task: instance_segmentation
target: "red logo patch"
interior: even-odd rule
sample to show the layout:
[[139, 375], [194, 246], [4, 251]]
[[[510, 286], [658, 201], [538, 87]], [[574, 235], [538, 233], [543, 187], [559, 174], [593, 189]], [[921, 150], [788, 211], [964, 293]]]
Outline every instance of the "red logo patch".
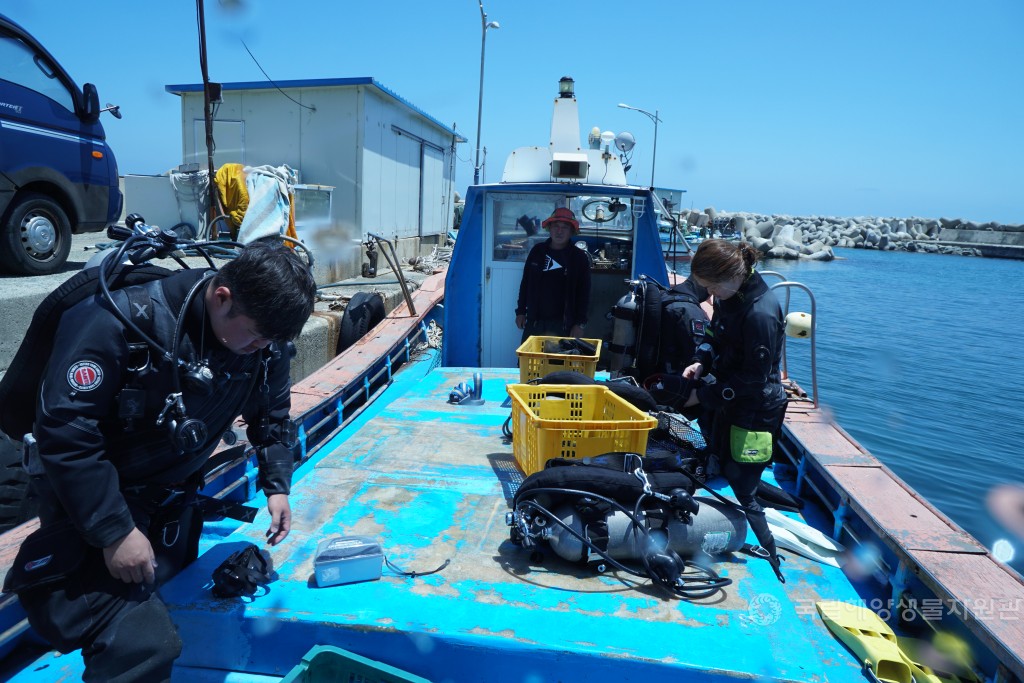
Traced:
[[103, 373], [99, 365], [91, 361], [78, 361], [71, 366], [67, 373], [67, 380], [70, 386], [77, 391], [90, 391], [96, 389], [102, 383]]

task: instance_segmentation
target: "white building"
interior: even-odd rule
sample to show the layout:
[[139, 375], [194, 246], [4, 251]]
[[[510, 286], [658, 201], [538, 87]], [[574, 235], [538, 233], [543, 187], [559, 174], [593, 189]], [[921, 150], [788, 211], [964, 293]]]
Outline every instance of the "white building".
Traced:
[[[397, 242], [400, 256], [411, 255], [442, 241], [452, 223], [454, 203], [454, 158], [456, 145], [467, 140], [370, 77], [265, 82], [222, 83], [222, 101], [214, 106], [215, 169], [230, 161], [252, 166], [285, 164], [298, 171], [300, 184], [333, 187], [328, 231], [331, 244], [355, 247], [371, 232]], [[166, 85], [166, 91], [181, 97], [183, 162], [207, 166], [202, 84]], [[331, 253], [336, 278], [358, 274], [362, 255], [354, 247], [346, 253]]]

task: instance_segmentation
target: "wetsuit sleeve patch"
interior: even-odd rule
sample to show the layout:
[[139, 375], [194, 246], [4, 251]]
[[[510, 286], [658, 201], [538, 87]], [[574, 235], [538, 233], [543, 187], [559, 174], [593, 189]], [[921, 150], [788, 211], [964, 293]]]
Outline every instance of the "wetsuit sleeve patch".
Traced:
[[67, 371], [66, 376], [68, 384], [76, 391], [81, 392], [87, 392], [96, 389], [102, 384], [103, 378], [103, 371], [99, 364], [92, 361], [79, 360], [71, 364]]

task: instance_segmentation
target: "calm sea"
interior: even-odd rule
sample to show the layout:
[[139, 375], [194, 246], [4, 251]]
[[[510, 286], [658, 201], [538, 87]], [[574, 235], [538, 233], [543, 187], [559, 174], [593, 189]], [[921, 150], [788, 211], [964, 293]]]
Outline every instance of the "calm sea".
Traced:
[[[832, 410], [838, 423], [874, 455], [935, 506], [989, 548], [1002, 539], [1011, 542], [1015, 556], [1008, 564], [1024, 574], [1024, 542], [999, 524], [986, 507], [986, 495], [993, 486], [1005, 483], [1024, 484], [1024, 261], [841, 249], [832, 263], [767, 260], [762, 266], [810, 287], [817, 302], [817, 370], [821, 405]], [[810, 390], [808, 342], [789, 340], [789, 372], [801, 385]], [[810, 311], [806, 295], [794, 289], [790, 309]]]

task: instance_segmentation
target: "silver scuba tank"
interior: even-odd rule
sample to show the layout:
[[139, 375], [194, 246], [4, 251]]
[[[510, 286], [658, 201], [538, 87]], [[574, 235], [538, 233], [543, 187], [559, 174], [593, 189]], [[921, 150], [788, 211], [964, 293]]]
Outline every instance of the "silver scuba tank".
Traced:
[[613, 375], [632, 365], [636, 351], [635, 346], [637, 334], [637, 314], [639, 306], [636, 292], [632, 288], [629, 292], [619, 299], [612, 310], [613, 323], [612, 338], [609, 353], [610, 370]]
[[[606, 517], [608, 529], [608, 543], [606, 551], [614, 560], [639, 559], [645, 554], [662, 550], [667, 546], [685, 559], [701, 553], [713, 555], [735, 552], [741, 549], [745, 542], [747, 533], [747, 522], [743, 512], [716, 499], [708, 497], [696, 497], [700, 509], [686, 523], [672, 517], [663, 528], [650, 530], [649, 539], [658, 547], [637, 547], [647, 539], [643, 533], [635, 533], [632, 522], [626, 514], [620, 511], [614, 511]], [[574, 562], [586, 559], [591, 554], [581, 541], [559, 525], [553, 523], [547, 540], [552, 550], [563, 559]], [[556, 517], [581, 536], [590, 537], [574, 507], [567, 503], [552, 510]], [[645, 515], [641, 512], [639, 518], [642, 522]]]

